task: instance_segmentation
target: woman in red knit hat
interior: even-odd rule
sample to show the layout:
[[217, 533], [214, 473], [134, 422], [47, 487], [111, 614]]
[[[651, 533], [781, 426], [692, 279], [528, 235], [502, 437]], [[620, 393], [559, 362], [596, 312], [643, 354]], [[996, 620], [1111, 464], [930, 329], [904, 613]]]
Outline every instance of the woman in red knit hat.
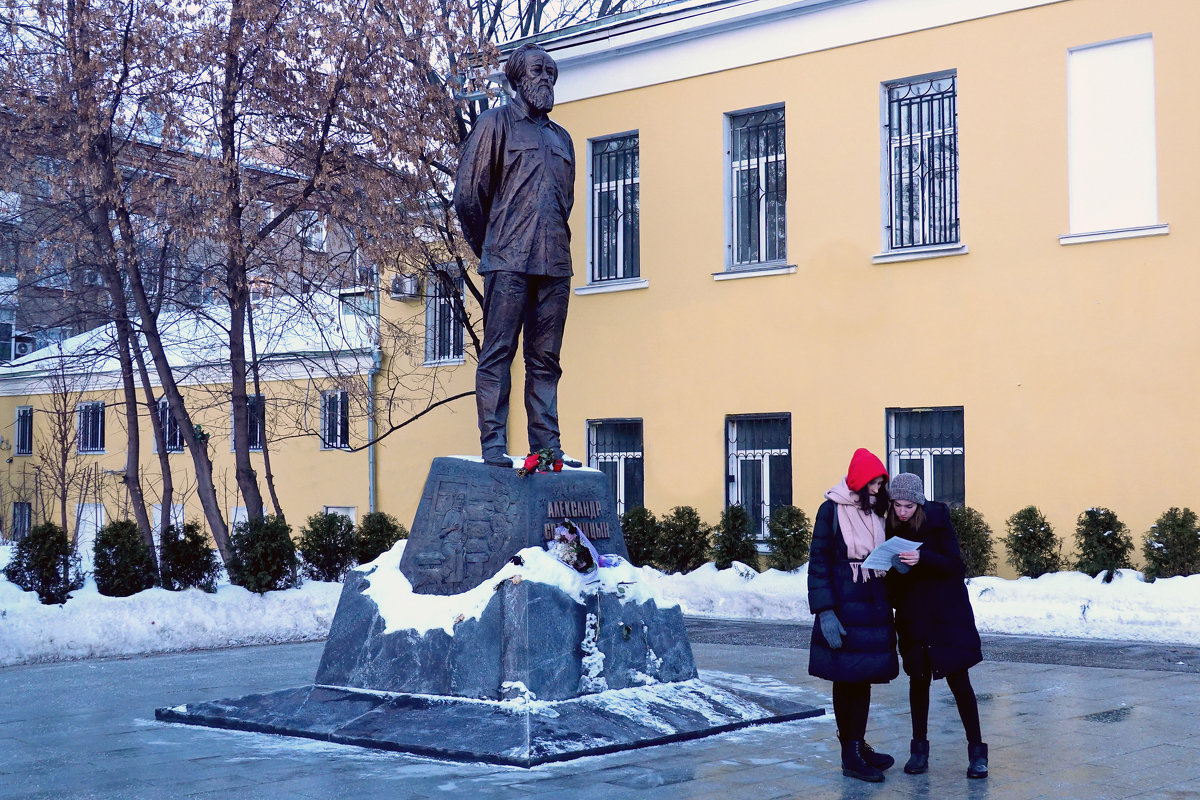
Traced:
[[826, 500], [820, 507], [814, 524], [808, 574], [808, 594], [810, 609], [816, 618], [811, 639], [809, 673], [833, 682], [833, 701], [844, 775], [872, 782], [884, 781], [883, 771], [895, 764], [892, 756], [875, 751], [864, 741], [873, 683], [886, 683], [898, 676], [899, 670], [893, 616], [882, 571], [863, 568], [862, 560], [885, 539], [884, 517], [888, 511], [887, 470], [876, 456], [861, 447], [853, 455], [845, 479], [826, 493]]

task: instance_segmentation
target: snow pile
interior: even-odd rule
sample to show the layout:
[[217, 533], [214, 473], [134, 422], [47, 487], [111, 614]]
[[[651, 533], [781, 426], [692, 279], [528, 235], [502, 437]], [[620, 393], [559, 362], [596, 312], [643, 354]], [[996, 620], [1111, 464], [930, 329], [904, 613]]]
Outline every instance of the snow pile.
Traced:
[[719, 570], [711, 562], [689, 573], [665, 575], [647, 567], [642, 568], [643, 578], [659, 597], [673, 604], [679, 604], [686, 615], [809, 621], [810, 615], [807, 598], [807, 564], [788, 574], [771, 568], [761, 574], [737, 561], [729, 569]]
[[980, 631], [1098, 639], [1113, 639], [1200, 644], [1200, 622], [1195, 615], [1200, 606], [1200, 575], [1165, 578], [1147, 584], [1141, 572], [1121, 568], [1109, 584], [1103, 583], [1103, 573], [1095, 578], [1079, 572], [1050, 573], [1035, 579], [1024, 577], [1013, 580], [991, 577], [972, 578], [967, 585]]
[[[42, 606], [36, 596], [0, 579], [0, 666], [26, 663], [290, 641], [320, 640], [328, 634], [342, 585], [310, 581], [297, 589], [257, 595], [237, 586], [222, 585], [215, 595], [193, 590], [175, 593], [154, 588], [125, 599], [100, 596], [91, 581], [62, 606]], [[739, 563], [724, 571], [710, 563], [688, 574], [667, 574], [625, 563], [581, 575], [537, 547], [521, 551], [522, 565], [510, 563], [478, 588], [455, 596], [415, 595], [398, 568], [404, 543], [361, 568], [371, 585], [367, 591], [380, 607], [389, 630], [442, 628], [450, 633], [457, 618], [478, 617], [501, 580], [533, 580], [555, 585], [580, 602], [588, 594], [604, 590], [638, 603], [654, 598], [660, 608], [678, 604], [687, 615], [809, 622], [806, 566], [787, 574], [772, 569], [760, 574]], [[981, 632], [1161, 642], [1200, 645], [1200, 575], [1163, 579], [1147, 584], [1138, 571], [1120, 570], [1111, 584], [1076, 572], [1054, 573], [1035, 579], [972, 578], [967, 585]], [[7, 560], [8, 548], [0, 547], [0, 566]]]
[[258, 595], [238, 586], [222, 585], [214, 595], [194, 589], [174, 593], [156, 587], [123, 599], [100, 595], [91, 579], [63, 605], [42, 605], [34, 592], [24, 592], [12, 583], [0, 579], [0, 666], [100, 657], [323, 639], [327, 636], [341, 588], [339, 583], [309, 582], [300, 588]]
[[655, 585], [642, 579], [648, 574], [660, 575], [653, 570], [638, 568], [623, 560], [615, 566], [601, 568], [586, 574], [578, 573], [539, 547], [526, 548], [518, 552], [520, 564], [510, 561], [491, 577], [472, 589], [456, 595], [414, 594], [410, 583], [398, 568], [406, 544], [402, 542], [372, 562], [357, 568], [371, 585], [363, 593], [375, 602], [385, 623], [385, 633], [414, 629], [419, 635], [439, 627], [451, 636], [455, 624], [466, 619], [478, 619], [493, 596], [498, 583], [508, 580], [528, 580], [555, 586], [579, 603], [583, 602], [585, 596], [599, 591], [615, 593], [624, 600], [641, 603], [654, 597], [662, 608], [675, 602], [663, 603], [654, 593]]

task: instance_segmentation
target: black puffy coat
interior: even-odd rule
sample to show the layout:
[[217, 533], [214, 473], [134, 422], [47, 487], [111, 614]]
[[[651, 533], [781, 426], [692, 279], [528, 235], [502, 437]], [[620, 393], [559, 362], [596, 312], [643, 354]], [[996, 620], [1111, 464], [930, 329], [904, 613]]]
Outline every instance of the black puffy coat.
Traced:
[[956, 533], [945, 504], [929, 501], [923, 506], [925, 521], [915, 533], [905, 523], [888, 531], [889, 538], [895, 535], [921, 542], [919, 561], [905, 575], [892, 568], [887, 575], [887, 583], [896, 612], [896, 625], [905, 673], [913, 677], [923, 676], [929, 668], [934, 679], [969, 668], [982, 660], [981, 643], [965, 583], [965, 570]]
[[831, 608], [847, 632], [843, 637], [843, 647], [833, 650], [823, 636], [819, 622], [814, 620], [810, 649], [809, 674], [832, 681], [886, 683], [899, 675], [899, 666], [896, 650], [896, 636], [886, 583], [882, 578], [854, 582], [846, 545], [837, 526], [836, 503], [827, 499], [819, 508], [814, 525], [808, 573], [808, 595], [810, 610], [815, 614]]

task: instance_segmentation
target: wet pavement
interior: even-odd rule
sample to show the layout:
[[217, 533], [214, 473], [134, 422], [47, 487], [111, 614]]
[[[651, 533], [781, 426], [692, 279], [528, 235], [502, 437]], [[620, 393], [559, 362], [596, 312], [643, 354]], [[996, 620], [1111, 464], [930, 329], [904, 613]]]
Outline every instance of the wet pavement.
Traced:
[[[966, 750], [952, 697], [942, 681], [935, 684], [930, 717], [931, 765], [929, 774], [910, 777], [894, 766], [883, 784], [868, 784], [841, 776], [832, 716], [748, 729], [698, 740], [524, 769], [438, 761], [305, 740], [155, 722], [154, 708], [310, 684], [324, 643], [297, 644], [0, 668], [0, 799], [169, 798], [390, 798], [600, 798], [718, 800], [905, 798], [1056, 798], [1200, 798], [1200, 647], [985, 635], [985, 662], [972, 669], [985, 737], [991, 745], [991, 776], [984, 781], [965, 778]], [[828, 708], [830, 684], [807, 676], [808, 625], [689, 618], [688, 627], [701, 676], [780, 693]], [[904, 760], [909, 740], [906, 680], [875, 687], [868, 737], [875, 747]]]

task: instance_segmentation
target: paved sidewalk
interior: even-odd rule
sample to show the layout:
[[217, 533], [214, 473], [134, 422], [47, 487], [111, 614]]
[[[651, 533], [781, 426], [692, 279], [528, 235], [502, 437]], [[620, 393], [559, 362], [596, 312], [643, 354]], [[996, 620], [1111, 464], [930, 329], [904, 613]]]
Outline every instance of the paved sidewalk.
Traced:
[[[741, 730], [708, 739], [524, 769], [443, 762], [303, 740], [158, 723], [152, 718], [155, 707], [272, 690], [311, 682], [324, 644], [283, 645], [0, 669], [0, 799], [169, 798], [390, 798], [503, 798], [673, 800], [917, 798], [1055, 798], [1200, 798], [1200, 655], [1196, 648], [1050, 640], [985, 637], [987, 661], [972, 670], [986, 739], [991, 744], [991, 775], [986, 781], [965, 779], [965, 745], [950, 694], [942, 682], [935, 684], [931, 717], [931, 771], [925, 776], [906, 776], [895, 766], [881, 785], [841, 777], [832, 717]], [[808, 677], [805, 626], [707, 620], [688, 620], [701, 677], [716, 675], [791, 694], [828, 708], [830, 684]], [[872, 744], [903, 759], [909, 738], [905, 679], [875, 689], [869, 735]]]

